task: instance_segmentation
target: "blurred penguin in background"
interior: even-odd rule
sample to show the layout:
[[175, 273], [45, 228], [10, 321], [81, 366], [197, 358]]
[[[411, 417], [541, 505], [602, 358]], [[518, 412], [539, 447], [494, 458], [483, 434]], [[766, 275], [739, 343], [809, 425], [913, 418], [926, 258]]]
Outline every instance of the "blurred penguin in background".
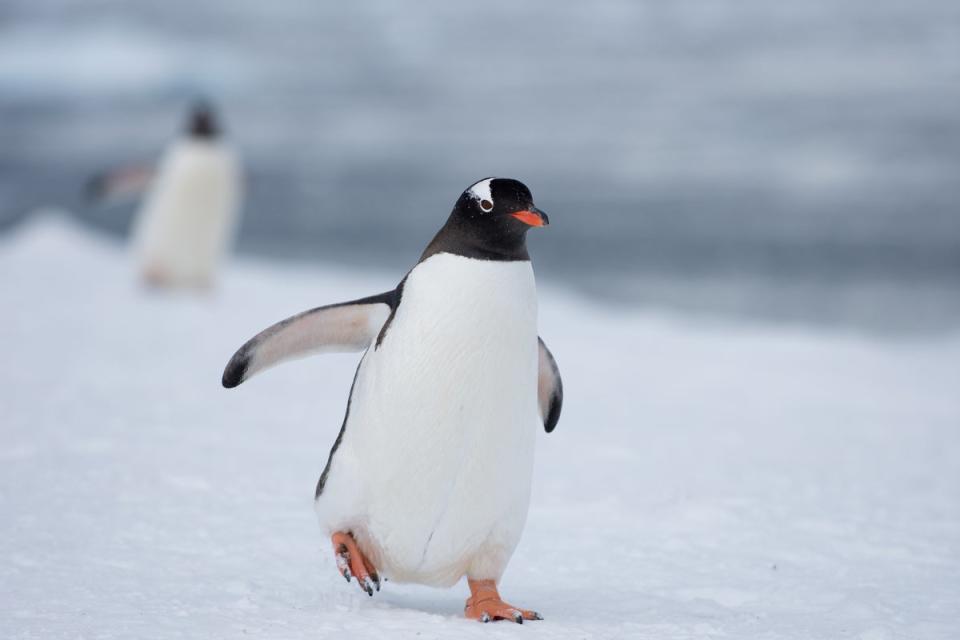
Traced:
[[206, 289], [214, 285], [218, 268], [234, 239], [242, 196], [242, 181], [239, 157], [224, 140], [214, 112], [207, 103], [197, 103], [191, 109], [184, 134], [169, 145], [155, 169], [129, 169], [108, 173], [93, 180], [89, 188], [97, 198], [146, 189], [146, 193], [135, 219], [131, 239], [141, 278], [146, 284], [157, 287]]

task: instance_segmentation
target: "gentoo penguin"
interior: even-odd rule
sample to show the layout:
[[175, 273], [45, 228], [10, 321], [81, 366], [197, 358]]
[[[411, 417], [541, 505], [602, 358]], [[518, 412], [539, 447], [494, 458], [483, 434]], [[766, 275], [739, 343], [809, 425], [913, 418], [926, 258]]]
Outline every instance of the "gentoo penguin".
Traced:
[[233, 240], [242, 190], [239, 163], [236, 154], [222, 139], [213, 111], [206, 104], [198, 104], [191, 111], [185, 136], [172, 143], [161, 160], [134, 223], [133, 242], [142, 278], [150, 285], [177, 287], [208, 287], [213, 283], [219, 263]]
[[316, 487], [315, 506], [322, 528], [331, 536], [337, 567], [348, 582], [353, 576], [370, 596], [382, 578], [449, 588], [466, 575], [471, 593], [464, 615], [481, 621], [541, 619], [538, 613], [512, 606], [501, 599], [496, 587], [520, 538], [528, 510], [537, 424], [550, 433], [558, 422], [562, 401], [562, 386], [557, 364], [538, 334], [535, 279], [526, 245], [527, 230], [547, 225], [548, 216], [534, 206], [529, 188], [514, 179], [487, 178], [472, 185], [459, 197], [448, 219], [394, 291], [309, 310], [270, 326], [243, 345], [229, 361], [221, 382], [231, 389], [264, 369], [289, 359], [322, 352], [363, 351], [352, 385], [344, 420]]

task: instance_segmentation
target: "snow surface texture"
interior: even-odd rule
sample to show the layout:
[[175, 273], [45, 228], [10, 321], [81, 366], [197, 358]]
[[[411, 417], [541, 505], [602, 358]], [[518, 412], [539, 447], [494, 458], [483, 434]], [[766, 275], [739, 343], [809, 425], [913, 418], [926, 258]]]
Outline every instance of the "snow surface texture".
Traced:
[[389, 583], [372, 600], [337, 575], [331, 549], [314, 521], [311, 496], [342, 418], [357, 355], [329, 355], [282, 366], [230, 392], [219, 387], [222, 368], [236, 347], [263, 327], [297, 311], [392, 288], [401, 275], [234, 264], [213, 296], [148, 293], [137, 288], [129, 258], [120, 247], [47, 216], [0, 240], [0, 425], [0, 635], [4, 638], [368, 638], [411, 637], [864, 638], [958, 638], [960, 630], [960, 338], [888, 343], [862, 337], [779, 327], [714, 325], [661, 315], [603, 309], [556, 290], [541, 291], [541, 332], [558, 358], [568, 396], [557, 432], [539, 435], [535, 486], [526, 532], [501, 585], [508, 601], [543, 612], [543, 623], [484, 625], [461, 618], [466, 587], [438, 590]]

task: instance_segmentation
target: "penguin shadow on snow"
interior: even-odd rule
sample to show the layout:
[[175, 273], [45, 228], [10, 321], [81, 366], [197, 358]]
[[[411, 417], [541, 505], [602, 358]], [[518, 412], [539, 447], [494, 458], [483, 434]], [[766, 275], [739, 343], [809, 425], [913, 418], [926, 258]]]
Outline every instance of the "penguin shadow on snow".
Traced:
[[413, 614], [427, 614], [441, 616], [447, 618], [462, 619], [464, 609], [463, 600], [458, 589], [445, 591], [414, 585], [403, 585], [398, 588], [391, 589], [391, 583], [387, 581], [386, 586], [373, 600], [379, 599], [380, 605], [386, 608], [407, 611]]

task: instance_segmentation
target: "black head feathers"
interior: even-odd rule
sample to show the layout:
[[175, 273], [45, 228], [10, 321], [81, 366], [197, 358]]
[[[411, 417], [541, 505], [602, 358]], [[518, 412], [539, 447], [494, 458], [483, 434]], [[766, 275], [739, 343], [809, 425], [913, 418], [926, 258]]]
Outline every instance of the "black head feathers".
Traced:
[[500, 178], [485, 178], [468, 187], [457, 200], [446, 223], [424, 252], [421, 261], [436, 253], [444, 252], [479, 259], [511, 261], [530, 259], [526, 247], [526, 233], [532, 227], [542, 227], [550, 223], [546, 214], [534, 205], [531, 192], [524, 184], [516, 180]]

